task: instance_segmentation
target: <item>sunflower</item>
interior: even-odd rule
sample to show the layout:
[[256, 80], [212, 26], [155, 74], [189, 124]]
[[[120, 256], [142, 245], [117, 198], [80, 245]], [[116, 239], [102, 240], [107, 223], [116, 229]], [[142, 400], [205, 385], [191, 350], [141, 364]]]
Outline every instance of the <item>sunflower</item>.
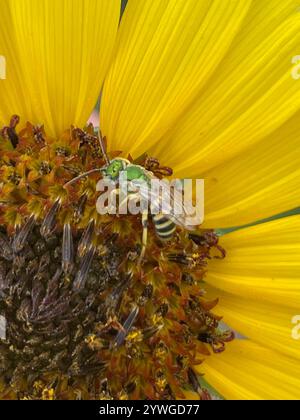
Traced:
[[[120, 22], [120, 0], [0, 0], [2, 15], [0, 30], [0, 55], [5, 58], [6, 80], [1, 80], [0, 193], [0, 314], [7, 324], [0, 345], [0, 399], [137, 399], [210, 398], [211, 387], [226, 399], [298, 399], [300, 395], [299, 342], [292, 333], [300, 302], [300, 220], [297, 214], [276, 218], [272, 217], [299, 207], [300, 157], [300, 85], [295, 74], [300, 45], [300, 14], [298, 0], [130, 0]], [[145, 167], [159, 177], [173, 174], [178, 178], [200, 178], [205, 180], [205, 222], [192, 235], [179, 228], [171, 241], [163, 245], [156, 237], [154, 226], [150, 225], [147, 251], [141, 268], [137, 265], [142, 227], [138, 216], [100, 216], [95, 209], [97, 174], [72, 182], [81, 174], [105, 165], [105, 153], [99, 147], [97, 130], [87, 121], [101, 91], [101, 130], [109, 158], [122, 156]], [[236, 340], [227, 324], [238, 333]]]

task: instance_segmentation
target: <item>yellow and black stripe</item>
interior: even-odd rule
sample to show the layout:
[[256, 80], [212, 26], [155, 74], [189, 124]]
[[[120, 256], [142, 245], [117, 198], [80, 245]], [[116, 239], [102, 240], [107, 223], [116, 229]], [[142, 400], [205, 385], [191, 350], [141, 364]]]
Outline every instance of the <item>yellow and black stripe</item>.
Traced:
[[157, 235], [162, 241], [167, 241], [171, 240], [176, 230], [176, 226], [173, 221], [168, 218], [167, 216], [160, 214], [159, 215], [155, 215], [153, 216], [153, 220]]

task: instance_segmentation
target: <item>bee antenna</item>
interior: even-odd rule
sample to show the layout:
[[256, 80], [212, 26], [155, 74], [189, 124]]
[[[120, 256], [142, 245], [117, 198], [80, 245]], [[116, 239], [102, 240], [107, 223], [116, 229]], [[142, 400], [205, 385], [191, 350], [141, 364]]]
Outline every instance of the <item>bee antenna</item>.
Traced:
[[100, 128], [99, 127], [98, 135], [101, 151], [104, 158], [108, 167], [110, 164], [110, 160], [107, 154], [106, 148], [104, 143], [104, 139], [101, 132]]
[[82, 179], [87, 177], [96, 173], [98, 173], [102, 171], [101, 169], [93, 169], [93, 170], [86, 172], [80, 175], [75, 178], [74, 178], [65, 184], [64, 183], [64, 188], [65, 188], [77, 182]]
[[86, 177], [99, 172], [103, 172], [104, 171], [106, 167], [110, 165], [110, 160], [107, 154], [104, 142], [104, 137], [103, 139], [102, 134], [100, 128], [98, 132], [98, 137], [100, 145], [101, 151], [106, 162], [106, 166], [102, 168], [98, 169], [94, 169], [88, 172], [82, 174], [73, 179], [65, 184], [64, 187], [67, 187]]

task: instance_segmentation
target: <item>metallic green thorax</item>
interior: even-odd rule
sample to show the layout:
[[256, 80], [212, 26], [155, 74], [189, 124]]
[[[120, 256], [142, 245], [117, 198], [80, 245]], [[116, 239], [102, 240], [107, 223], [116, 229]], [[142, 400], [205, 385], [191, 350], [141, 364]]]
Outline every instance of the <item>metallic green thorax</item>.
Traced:
[[127, 167], [125, 171], [127, 173], [127, 177], [128, 181], [139, 180], [147, 181], [148, 182], [150, 180], [145, 171], [142, 167], [135, 165], [131, 165]]
[[118, 179], [120, 172], [124, 171], [127, 175], [127, 181], [139, 180], [148, 182], [151, 180], [143, 167], [137, 165], [129, 164], [125, 161], [120, 159], [114, 159], [110, 164], [104, 171], [105, 176], [109, 178], [114, 181]]

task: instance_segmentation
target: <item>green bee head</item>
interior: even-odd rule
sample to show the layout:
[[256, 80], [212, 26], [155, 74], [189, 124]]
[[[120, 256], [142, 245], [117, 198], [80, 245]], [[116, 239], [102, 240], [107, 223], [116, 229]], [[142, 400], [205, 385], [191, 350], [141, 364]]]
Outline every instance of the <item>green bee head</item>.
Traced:
[[103, 170], [104, 176], [105, 176], [112, 180], [116, 180], [118, 178], [121, 171], [125, 170], [128, 164], [128, 162], [124, 159], [115, 159], [113, 160], [112, 160], [108, 167], [104, 168]]

